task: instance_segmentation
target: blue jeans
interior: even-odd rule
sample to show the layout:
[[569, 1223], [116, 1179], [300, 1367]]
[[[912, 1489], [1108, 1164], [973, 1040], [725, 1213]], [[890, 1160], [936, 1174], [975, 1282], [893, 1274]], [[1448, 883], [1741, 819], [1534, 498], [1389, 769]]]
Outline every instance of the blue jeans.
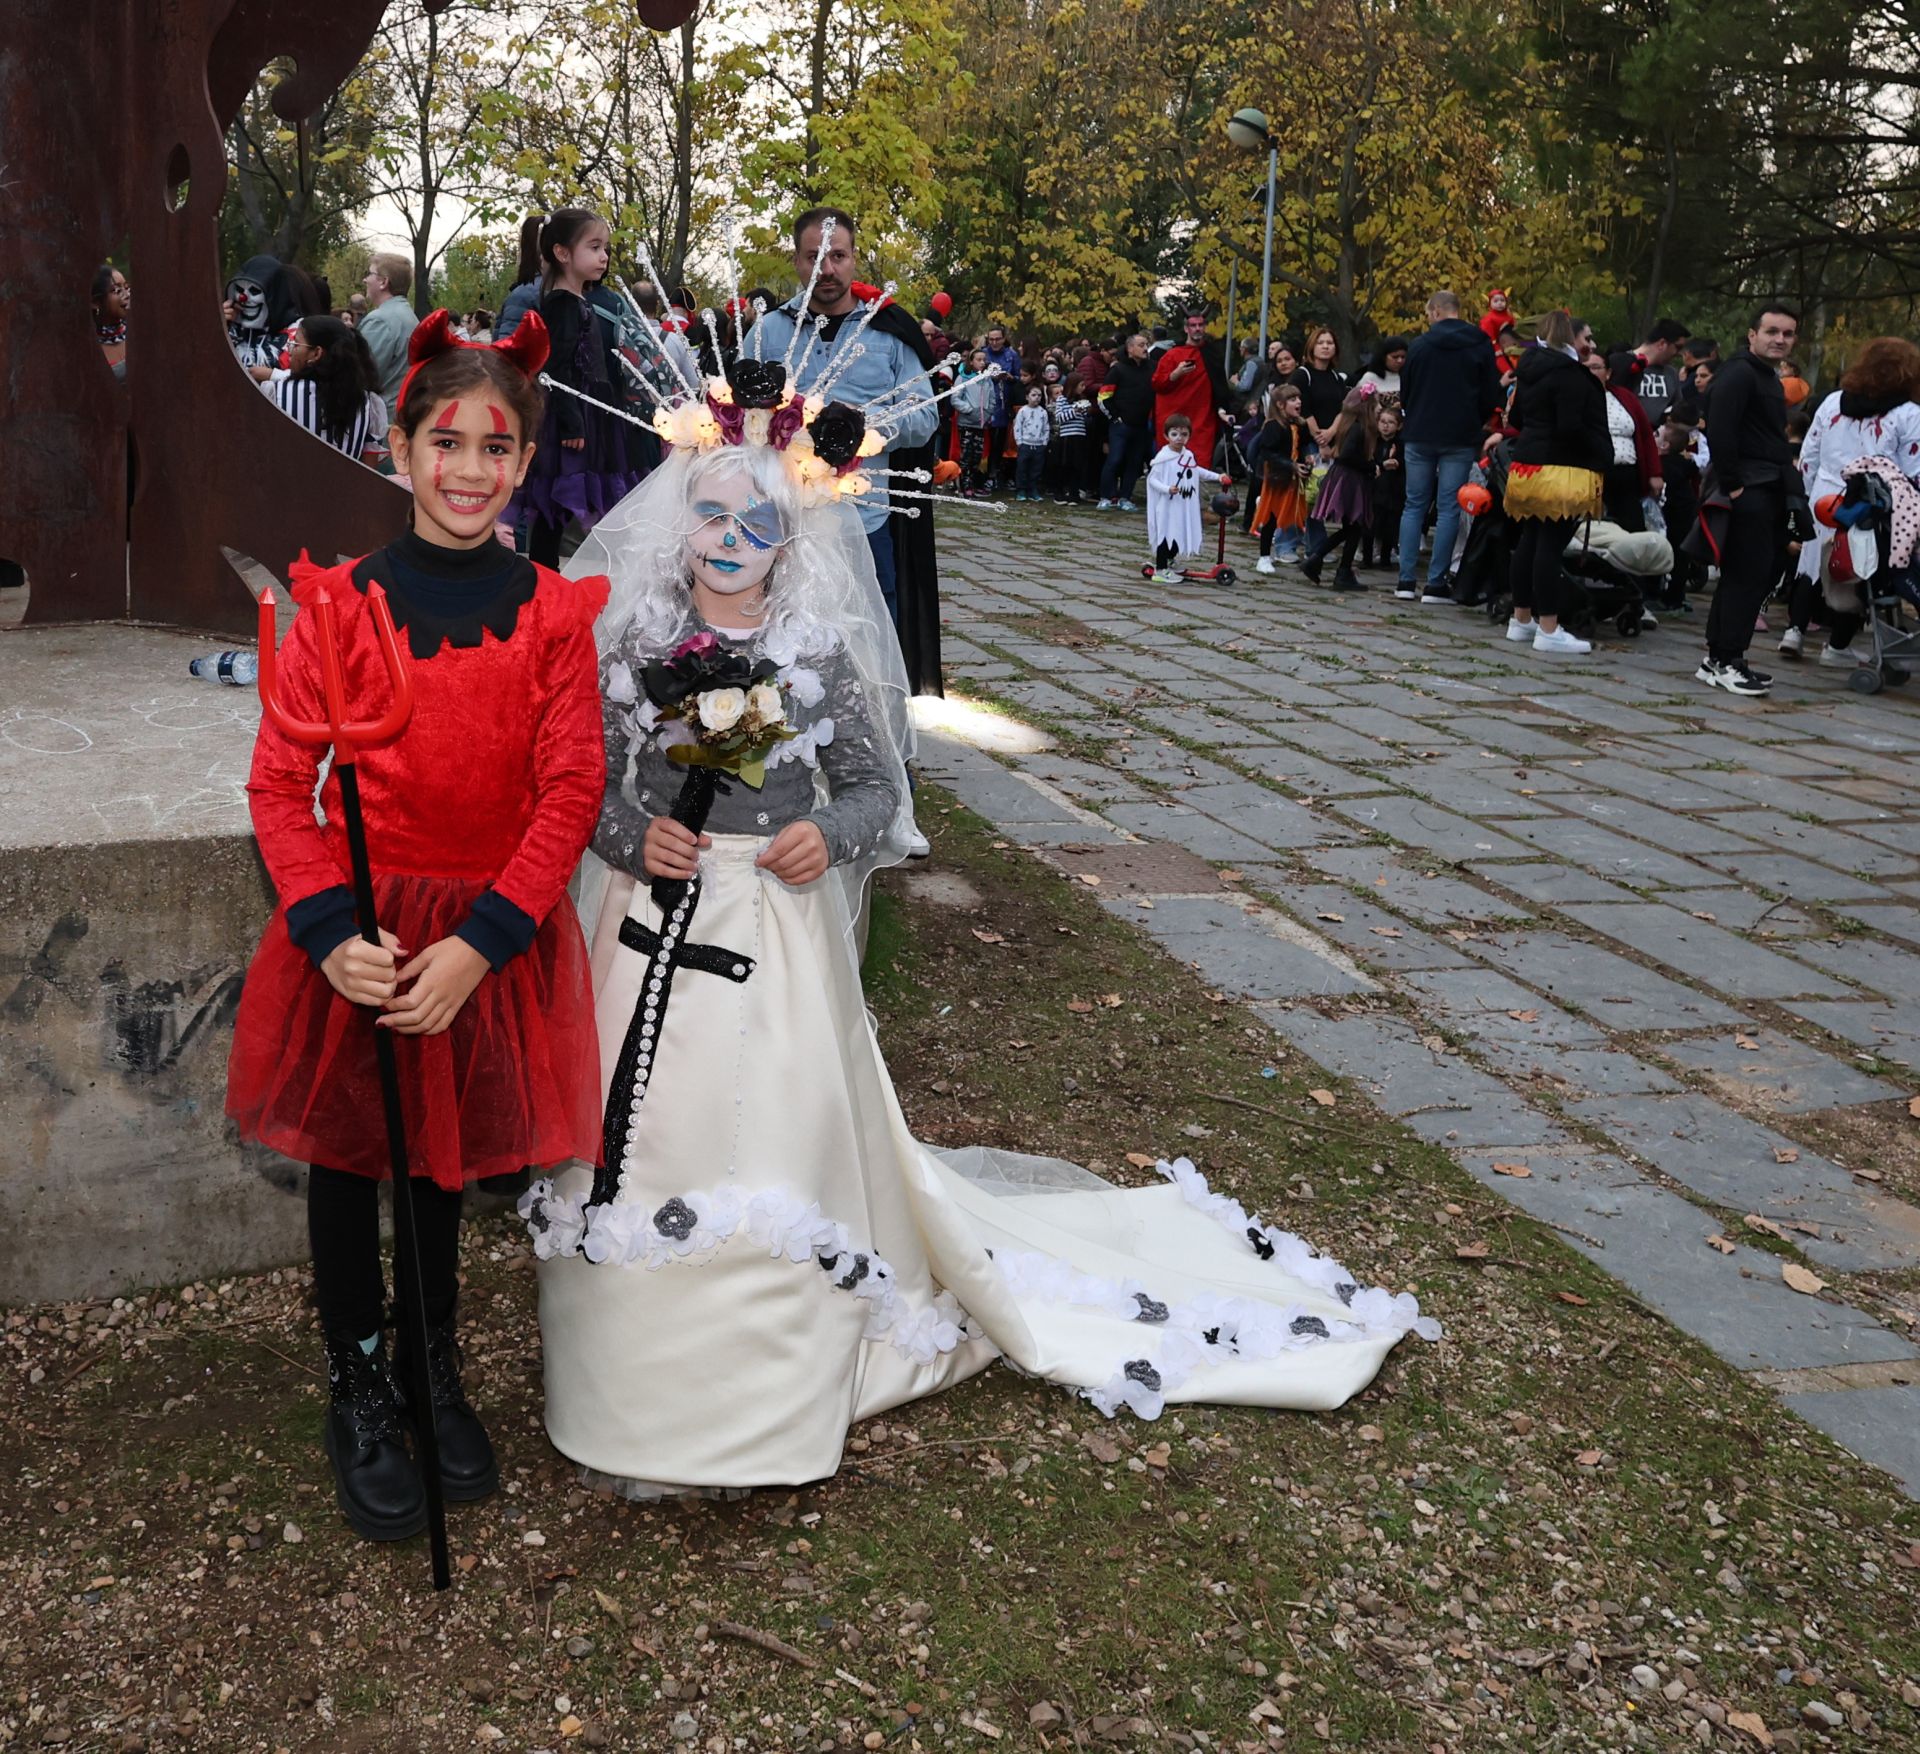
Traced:
[[1131, 500], [1147, 457], [1151, 430], [1149, 425], [1136, 425], [1114, 419], [1109, 422], [1107, 454], [1099, 486], [1100, 497], [1107, 501]]
[[1460, 511], [1457, 494], [1469, 477], [1476, 453], [1473, 447], [1442, 447], [1405, 445], [1406, 501], [1401, 521], [1399, 554], [1400, 584], [1404, 587], [1414, 585], [1420, 539], [1428, 511], [1434, 503], [1437, 485], [1438, 505], [1433, 547], [1427, 581], [1435, 585], [1446, 579], [1458, 534]]
[[899, 612], [897, 598], [897, 579], [891, 522], [882, 522], [877, 528], [866, 532], [881, 592], [888, 612], [897, 632], [899, 624]]

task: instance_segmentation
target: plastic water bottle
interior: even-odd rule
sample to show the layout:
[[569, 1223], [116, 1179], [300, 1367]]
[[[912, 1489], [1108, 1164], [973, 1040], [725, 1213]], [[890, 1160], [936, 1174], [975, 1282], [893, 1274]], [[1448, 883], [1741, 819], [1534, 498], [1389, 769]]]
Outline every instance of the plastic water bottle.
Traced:
[[255, 652], [229, 650], [190, 661], [189, 668], [192, 675], [204, 680], [215, 680], [231, 686], [244, 687], [254, 685], [258, 674], [258, 661]]

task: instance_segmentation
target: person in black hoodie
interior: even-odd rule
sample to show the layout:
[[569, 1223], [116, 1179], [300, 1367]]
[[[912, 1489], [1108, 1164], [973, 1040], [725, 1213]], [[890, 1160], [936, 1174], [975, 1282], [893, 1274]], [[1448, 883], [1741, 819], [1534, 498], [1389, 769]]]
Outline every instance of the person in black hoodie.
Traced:
[[1105, 384], [1112, 392], [1102, 400], [1108, 424], [1107, 460], [1101, 476], [1098, 509], [1137, 509], [1133, 500], [1134, 489], [1150, 452], [1154, 415], [1153, 364], [1149, 355], [1150, 341], [1145, 333], [1134, 333], [1109, 365]]
[[[1458, 491], [1467, 480], [1490, 418], [1501, 406], [1502, 394], [1494, 351], [1484, 332], [1460, 319], [1457, 295], [1439, 290], [1427, 301], [1428, 332], [1412, 341], [1401, 375], [1406, 496], [1399, 537], [1399, 598], [1442, 603], [1452, 601], [1446, 580], [1459, 525]], [[1425, 593], [1418, 593], [1415, 582], [1420, 539], [1437, 495], [1439, 509]]]
[[1798, 313], [1775, 302], [1758, 309], [1749, 332], [1747, 351], [1727, 360], [1715, 376], [1706, 413], [1711, 466], [1704, 499], [1710, 506], [1717, 494], [1726, 501], [1725, 534], [1719, 557], [1721, 575], [1706, 625], [1706, 653], [1696, 673], [1697, 680], [1742, 696], [1768, 693], [1772, 678], [1745, 662], [1757, 615], [1784, 572], [1790, 521], [1803, 524], [1810, 539], [1812, 527], [1786, 427], [1786, 404], [1777, 369], [1797, 342]]
[[1603, 476], [1611, 455], [1603, 385], [1578, 360], [1572, 317], [1556, 309], [1540, 321], [1537, 345], [1524, 351], [1515, 372], [1516, 385], [1510, 421], [1516, 428], [1503, 508], [1518, 530], [1510, 571], [1513, 608], [1506, 633], [1509, 641], [1531, 640], [1535, 652], [1575, 655], [1588, 653], [1592, 646], [1559, 625], [1560, 585], [1564, 552], [1580, 519], [1600, 512]]

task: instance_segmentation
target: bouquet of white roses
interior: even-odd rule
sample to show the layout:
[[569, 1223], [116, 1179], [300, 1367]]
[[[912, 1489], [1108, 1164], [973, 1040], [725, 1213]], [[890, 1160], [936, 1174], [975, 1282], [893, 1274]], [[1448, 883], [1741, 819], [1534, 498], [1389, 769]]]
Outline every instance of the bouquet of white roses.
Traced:
[[670, 760], [683, 765], [717, 770], [735, 776], [753, 790], [764, 785], [767, 757], [776, 746], [799, 735], [787, 716], [786, 688], [770, 659], [751, 660], [726, 648], [712, 633], [701, 633], [685, 642], [666, 658], [646, 666], [642, 676], [646, 694], [656, 713], [660, 745]]

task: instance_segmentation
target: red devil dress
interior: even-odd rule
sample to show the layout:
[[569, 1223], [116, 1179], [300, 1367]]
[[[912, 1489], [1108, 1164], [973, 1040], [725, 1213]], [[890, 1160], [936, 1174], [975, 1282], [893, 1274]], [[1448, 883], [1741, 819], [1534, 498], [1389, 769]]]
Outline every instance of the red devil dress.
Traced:
[[[378, 578], [409, 647], [415, 703], [408, 725], [390, 743], [362, 749], [358, 763], [379, 920], [410, 956], [448, 935], [465, 938], [493, 965], [448, 1029], [437, 1036], [396, 1035], [412, 1172], [446, 1188], [525, 1167], [599, 1157], [601, 1128], [597, 1044], [585, 943], [565, 886], [596, 824], [604, 795], [605, 759], [592, 622], [608, 596], [606, 579], [571, 581], [490, 543], [477, 550], [443, 550], [410, 534], [381, 552], [336, 568], [295, 567], [292, 595], [304, 607], [323, 586], [336, 604], [350, 719], [373, 721], [389, 704], [389, 682], [367, 609], [366, 584]], [[338, 778], [329, 772], [314, 814], [321, 751], [286, 739], [268, 720], [261, 724], [248, 785], [255, 834], [280, 900], [246, 977], [230, 1064], [227, 1109], [243, 1134], [295, 1159], [383, 1178], [390, 1174], [370, 1018], [335, 992], [317, 964], [356, 929]], [[279, 655], [281, 694], [295, 717], [325, 721], [314, 615], [300, 613]]]

